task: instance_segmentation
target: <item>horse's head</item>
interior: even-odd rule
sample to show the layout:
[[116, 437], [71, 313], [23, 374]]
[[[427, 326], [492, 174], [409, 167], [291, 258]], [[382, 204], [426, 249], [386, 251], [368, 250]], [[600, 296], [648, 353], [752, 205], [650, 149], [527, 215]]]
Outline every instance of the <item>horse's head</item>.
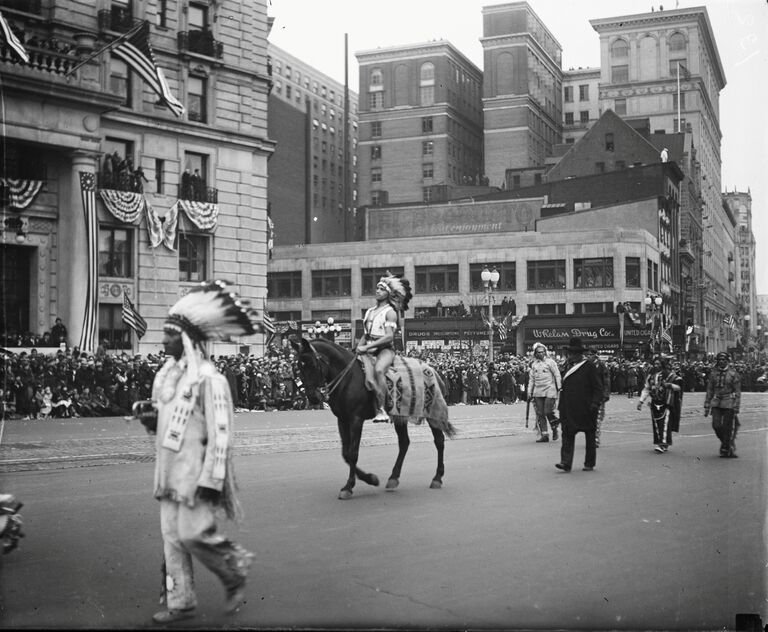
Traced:
[[292, 339], [290, 341], [297, 354], [298, 364], [300, 376], [308, 399], [311, 404], [317, 404], [323, 401], [322, 388], [326, 381], [326, 375], [327, 363], [325, 363], [317, 352], [305, 338], [301, 338], [299, 343]]

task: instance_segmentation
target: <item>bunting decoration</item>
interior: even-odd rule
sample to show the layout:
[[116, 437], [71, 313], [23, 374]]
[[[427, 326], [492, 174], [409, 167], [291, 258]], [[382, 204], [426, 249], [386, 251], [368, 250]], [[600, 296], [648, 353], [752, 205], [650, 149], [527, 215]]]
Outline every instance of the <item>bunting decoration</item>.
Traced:
[[7, 197], [9, 205], [14, 208], [24, 209], [30, 206], [42, 189], [43, 184], [43, 180], [34, 180], [16, 179], [0, 178], [0, 186], [3, 190], [3, 197]]
[[135, 224], [140, 221], [145, 202], [142, 193], [121, 191], [112, 189], [99, 189], [99, 193], [104, 204], [107, 209], [114, 217], [123, 222]]
[[112, 50], [113, 54], [121, 59], [145, 81], [157, 94], [160, 98], [177, 117], [181, 117], [185, 111], [185, 107], [172, 94], [162, 69], [156, 65], [152, 48], [149, 42], [150, 27], [148, 21], [144, 20], [131, 34]]
[[285, 335], [289, 331], [299, 331], [297, 321], [293, 320], [283, 321], [275, 324], [275, 328], [277, 333], [281, 335]]
[[219, 209], [218, 204], [213, 203], [179, 199], [177, 203], [185, 213], [192, 223], [202, 230], [209, 230], [216, 226]]
[[174, 204], [169, 210], [164, 218], [159, 217], [147, 199], [146, 204], [147, 225], [149, 234], [149, 240], [151, 248], [157, 248], [162, 242], [170, 251], [175, 251], [175, 245], [178, 222], [178, 203]]
[[271, 215], [268, 210], [267, 217], [267, 236], [268, 258], [272, 259], [273, 250], [274, 242], [274, 223], [271, 217]]
[[626, 309], [623, 303], [619, 302], [616, 307], [616, 311], [618, 318], [620, 347], [623, 347], [624, 341], [624, 326]]
[[10, 25], [2, 14], [0, 12], [0, 46], [7, 46], [19, 60], [25, 63], [29, 63], [29, 56], [25, 48], [13, 31]]
[[87, 259], [87, 273], [85, 281], [85, 306], [82, 331], [78, 345], [81, 351], [92, 352], [96, 346], [96, 338], [98, 298], [97, 284], [98, 280], [98, 225], [96, 209], [96, 191], [94, 173], [81, 171], [79, 173], [85, 224]]

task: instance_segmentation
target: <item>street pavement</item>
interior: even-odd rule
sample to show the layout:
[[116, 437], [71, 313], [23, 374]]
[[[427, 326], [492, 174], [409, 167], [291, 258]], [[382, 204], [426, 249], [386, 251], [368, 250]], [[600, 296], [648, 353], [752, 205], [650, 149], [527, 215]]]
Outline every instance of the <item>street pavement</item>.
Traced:
[[[766, 449], [768, 396], [744, 393], [737, 459], [719, 459], [717, 440], [702, 413], [703, 393], [686, 393], [680, 432], [667, 455], [653, 453], [648, 410], [635, 411], [636, 400], [614, 395], [608, 404], [596, 471], [582, 472], [583, 440], [579, 435], [573, 473], [558, 473], [559, 443], [536, 444], [533, 421], [525, 428], [525, 405], [452, 406], [449, 413], [459, 435], [446, 443], [445, 487], [429, 490], [436, 463], [431, 434], [425, 427], [411, 426], [411, 445], [397, 492], [358, 483], [352, 500], [338, 501], [336, 494], [347, 478], [334, 418], [328, 410], [236, 414], [236, 469], [244, 515], [239, 524], [223, 523], [224, 530], [258, 555], [250, 576], [247, 602], [234, 616], [222, 614], [223, 590], [211, 573], [197, 564], [198, 616], [173, 628], [323, 628], [721, 630], [734, 628], [736, 613], [755, 613], [766, 619]], [[160, 588], [161, 545], [157, 502], [152, 499], [153, 442], [138, 423], [113, 418], [4, 422], [0, 436], [0, 490], [13, 493], [23, 502], [24, 533], [20, 548], [0, 559], [0, 628], [150, 628]], [[396, 437], [390, 425], [366, 423], [359, 465], [385, 481], [396, 456]]]

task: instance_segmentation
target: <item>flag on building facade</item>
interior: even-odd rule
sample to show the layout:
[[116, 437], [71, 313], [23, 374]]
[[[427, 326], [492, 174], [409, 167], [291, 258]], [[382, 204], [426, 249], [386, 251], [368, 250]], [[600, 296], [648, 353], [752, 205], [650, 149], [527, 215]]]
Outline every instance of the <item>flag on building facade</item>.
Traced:
[[730, 314], [724, 317], [722, 323], [727, 326], [732, 330], [735, 331], [737, 328], [735, 319], [732, 314], [731, 316]]
[[112, 53], [124, 61], [133, 70], [157, 93], [160, 98], [177, 117], [181, 117], [186, 109], [172, 94], [162, 69], [156, 65], [153, 52], [149, 40], [149, 22], [145, 20], [133, 30], [134, 31], [113, 49]]
[[671, 336], [668, 330], [663, 330], [661, 334], [661, 338], [668, 346], [670, 354], [671, 353], [673, 352], [673, 341]]
[[85, 303], [83, 323], [78, 347], [83, 351], [94, 352], [96, 345], [96, 336], [98, 300], [98, 225], [96, 205], [96, 193], [94, 172], [79, 172], [82, 200], [84, 213], [87, 260], [87, 272], [85, 282]]
[[29, 56], [25, 48], [13, 31], [10, 25], [0, 12], [0, 45], [9, 47], [12, 52], [22, 61], [29, 64]]
[[135, 331], [140, 340], [146, 332], [147, 328], [147, 324], [144, 318], [137, 311], [126, 293], [123, 293], [122, 316], [122, 321]]
[[266, 331], [268, 335], [265, 344], [269, 344], [275, 336], [276, 330], [275, 324], [273, 319], [269, 316], [265, 310], [263, 314], [262, 320], [262, 324], [264, 331]]

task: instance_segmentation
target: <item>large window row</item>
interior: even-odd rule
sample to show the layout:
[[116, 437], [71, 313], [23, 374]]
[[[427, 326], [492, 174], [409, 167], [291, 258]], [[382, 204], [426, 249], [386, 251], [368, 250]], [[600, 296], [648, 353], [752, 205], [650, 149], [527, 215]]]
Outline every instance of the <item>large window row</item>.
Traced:
[[[459, 264], [442, 264], [438, 265], [415, 266], [415, 277], [412, 281], [415, 293], [424, 294], [457, 293], [459, 289]], [[573, 259], [573, 289], [607, 289], [615, 287], [614, 274], [614, 261], [612, 257]], [[566, 259], [527, 261], [526, 266], [526, 291], [566, 290]], [[517, 262], [500, 262], [472, 263], [469, 268], [470, 292], [484, 292], [485, 286], [481, 277], [484, 268], [494, 269], [500, 274], [495, 290], [500, 293], [517, 292]], [[312, 297], [351, 296], [351, 273], [349, 269], [311, 271]], [[301, 298], [301, 271], [296, 271], [269, 273], [267, 280], [268, 296], [273, 299]], [[624, 287], [641, 289], [641, 257], [625, 257]], [[378, 279], [386, 273], [387, 268], [362, 268], [361, 273], [361, 295], [373, 296]], [[647, 260], [647, 277], [649, 289], [658, 291], [660, 282], [659, 263]], [[388, 269], [392, 274], [404, 274], [403, 266], [393, 266]]]

